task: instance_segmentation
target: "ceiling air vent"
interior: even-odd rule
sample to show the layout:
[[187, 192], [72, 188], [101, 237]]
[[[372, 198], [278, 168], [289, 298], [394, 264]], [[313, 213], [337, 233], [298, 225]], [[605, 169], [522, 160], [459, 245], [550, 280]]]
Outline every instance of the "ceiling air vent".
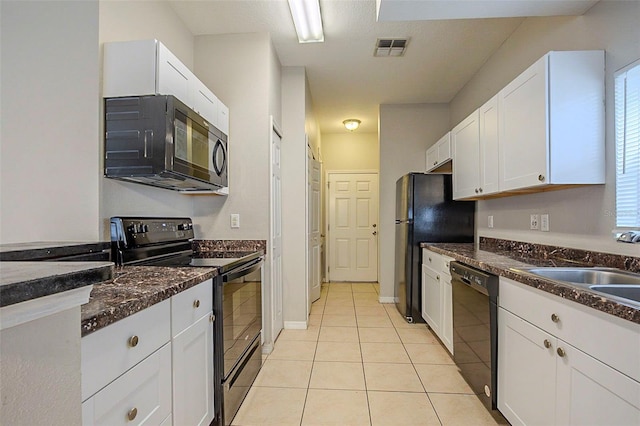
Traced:
[[374, 52], [374, 56], [379, 57], [396, 57], [403, 56], [405, 52], [408, 42], [408, 38], [396, 39], [392, 39], [386, 38], [384, 39], [377, 39], [376, 46]]

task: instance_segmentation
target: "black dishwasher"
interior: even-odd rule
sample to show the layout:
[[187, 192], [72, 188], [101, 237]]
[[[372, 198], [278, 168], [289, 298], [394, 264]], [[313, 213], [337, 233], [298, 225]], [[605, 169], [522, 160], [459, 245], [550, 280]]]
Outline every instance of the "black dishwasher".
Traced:
[[458, 262], [451, 262], [450, 267], [452, 279], [453, 321], [453, 345], [454, 361], [461, 371], [463, 376], [478, 397], [495, 418], [503, 420], [497, 409], [497, 317], [498, 277], [494, 275], [473, 268]]

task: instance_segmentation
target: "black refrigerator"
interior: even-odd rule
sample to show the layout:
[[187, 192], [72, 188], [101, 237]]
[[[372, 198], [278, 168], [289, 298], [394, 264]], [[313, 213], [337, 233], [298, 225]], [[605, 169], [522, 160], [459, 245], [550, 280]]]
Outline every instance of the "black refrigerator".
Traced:
[[452, 201], [452, 175], [440, 174], [409, 173], [398, 180], [396, 184], [395, 256], [395, 298], [397, 307], [402, 316], [409, 322], [424, 323], [421, 313], [421, 253], [420, 242], [453, 242], [458, 243], [474, 241], [474, 229], [475, 201]]

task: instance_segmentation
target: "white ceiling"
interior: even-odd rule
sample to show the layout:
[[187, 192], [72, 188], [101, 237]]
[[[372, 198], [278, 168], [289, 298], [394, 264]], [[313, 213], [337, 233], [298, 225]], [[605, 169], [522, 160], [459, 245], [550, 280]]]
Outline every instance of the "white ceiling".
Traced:
[[[433, 103], [449, 102], [490, 56], [518, 26], [524, 18], [468, 19], [448, 20], [376, 22], [376, 0], [320, 0], [325, 38], [325, 43], [299, 44], [286, 0], [211, 0], [207, 1], [167, 0], [194, 35], [260, 32], [269, 32], [282, 66], [305, 66], [317, 119], [323, 133], [335, 133], [346, 132], [341, 122], [347, 118], [357, 118], [363, 121], [359, 132], [378, 132], [378, 104]], [[406, 54], [401, 57], [373, 57], [376, 38], [397, 38], [410, 37]]]

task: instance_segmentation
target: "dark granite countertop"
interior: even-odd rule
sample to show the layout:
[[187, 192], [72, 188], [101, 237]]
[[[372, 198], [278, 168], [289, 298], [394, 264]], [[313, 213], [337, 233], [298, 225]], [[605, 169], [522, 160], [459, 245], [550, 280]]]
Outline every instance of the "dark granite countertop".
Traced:
[[[468, 265], [493, 274], [506, 277], [560, 297], [624, 319], [632, 322], [640, 324], [640, 311], [638, 307], [605, 297], [569, 283], [566, 284], [519, 272], [513, 269], [547, 266], [592, 266], [621, 267], [616, 264], [612, 265], [605, 261], [600, 264], [585, 261], [581, 259], [561, 258], [556, 258], [549, 256], [539, 256], [534, 253], [525, 253], [521, 251], [509, 249], [501, 249], [497, 246], [483, 245], [481, 239], [481, 248], [491, 248], [491, 251], [481, 249], [472, 243], [421, 243], [422, 247], [453, 258]], [[637, 258], [631, 258], [632, 270], [636, 267]], [[615, 257], [613, 254], [604, 256]]]
[[114, 266], [112, 262], [0, 262], [0, 307], [6, 306], [50, 295], [101, 282], [112, 278]]
[[128, 266], [116, 269], [113, 279], [95, 285], [91, 293], [89, 302], [81, 307], [81, 333], [83, 337], [97, 330], [149, 307], [217, 275], [217, 268], [191, 267]]
[[110, 242], [73, 242], [69, 241], [59, 242], [50, 242], [33, 242], [5, 244], [0, 244], [0, 260], [5, 261], [32, 261], [56, 258], [61, 257], [92, 253], [99, 253], [110, 248]]

